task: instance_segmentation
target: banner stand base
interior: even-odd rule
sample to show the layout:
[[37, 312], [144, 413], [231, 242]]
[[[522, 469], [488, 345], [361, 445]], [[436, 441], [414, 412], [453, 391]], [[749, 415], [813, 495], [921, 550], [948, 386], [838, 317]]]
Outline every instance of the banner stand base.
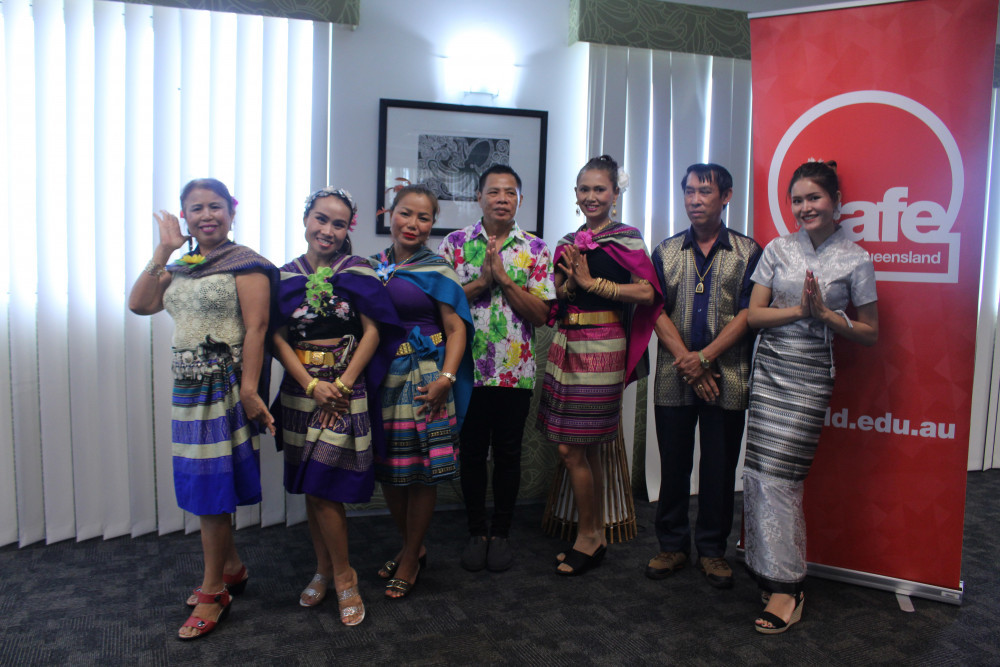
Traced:
[[807, 571], [809, 575], [841, 582], [865, 586], [908, 596], [922, 598], [957, 605], [961, 604], [964, 592], [964, 582], [960, 581], [958, 589], [952, 589], [869, 573], [813, 563], [809, 563]]
[[[959, 581], [959, 589], [953, 589], [863, 572], [814, 563], [807, 563], [807, 575], [852, 584], [864, 586], [897, 594], [912, 597], [916, 597], [956, 605], [961, 605], [964, 592], [964, 581]], [[744, 560], [744, 551], [741, 547], [738, 551], [740, 558]]]

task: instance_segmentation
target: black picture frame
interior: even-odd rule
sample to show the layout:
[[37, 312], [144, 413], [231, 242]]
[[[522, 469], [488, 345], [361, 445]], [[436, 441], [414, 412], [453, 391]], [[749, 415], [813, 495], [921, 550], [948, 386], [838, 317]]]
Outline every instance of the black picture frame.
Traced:
[[[543, 228], [548, 111], [460, 105], [382, 98], [379, 107], [379, 125], [376, 205], [379, 212], [391, 205], [395, 187], [408, 181], [414, 183], [425, 182], [438, 192], [441, 211], [430, 235], [442, 236], [473, 223], [481, 217], [481, 210], [473, 196], [478, 177], [491, 163], [502, 162], [504, 157], [521, 178], [523, 201], [516, 219], [521, 229], [542, 236]], [[376, 234], [390, 234], [388, 213], [377, 215]]]

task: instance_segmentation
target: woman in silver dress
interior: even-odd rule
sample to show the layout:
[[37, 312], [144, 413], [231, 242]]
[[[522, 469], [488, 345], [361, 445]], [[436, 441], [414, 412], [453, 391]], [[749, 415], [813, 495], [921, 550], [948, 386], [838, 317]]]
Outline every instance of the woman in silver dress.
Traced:
[[[782, 633], [801, 618], [803, 599], [802, 585], [806, 574], [805, 523], [802, 506], [803, 485], [811, 465], [834, 383], [833, 342], [834, 334], [870, 347], [879, 337], [874, 268], [869, 254], [847, 238], [836, 221], [841, 196], [835, 163], [810, 161], [795, 169], [788, 191], [793, 214], [800, 227], [798, 232], [774, 239], [766, 248], [752, 278], [754, 285], [748, 312], [749, 326], [762, 330], [752, 374], [744, 481], [744, 512], [746, 535], [746, 564], [758, 583], [767, 606], [754, 623], [757, 631], [766, 634]], [[857, 311], [853, 320], [844, 311], [850, 301]]]

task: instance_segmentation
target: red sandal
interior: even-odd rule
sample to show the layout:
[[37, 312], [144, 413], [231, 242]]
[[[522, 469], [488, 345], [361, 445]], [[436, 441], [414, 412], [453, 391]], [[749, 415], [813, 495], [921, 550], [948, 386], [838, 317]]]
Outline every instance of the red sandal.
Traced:
[[186, 641], [202, 637], [214, 630], [216, 626], [224, 620], [230, 611], [232, 599], [228, 590], [224, 588], [221, 592], [213, 594], [206, 594], [200, 591], [196, 593], [199, 604], [221, 604], [223, 608], [214, 620], [203, 619], [192, 614], [180, 628], [190, 627], [200, 630], [198, 634], [190, 636], [178, 635], [178, 639]]
[[[245, 563], [236, 574], [231, 575], [223, 573], [223, 580], [225, 587], [232, 596], [238, 596], [244, 592], [248, 583], [249, 575]], [[194, 589], [191, 595], [187, 598], [186, 603], [188, 607], [195, 607], [198, 603], [197, 598], [197, 594], [201, 591], [200, 587]]]

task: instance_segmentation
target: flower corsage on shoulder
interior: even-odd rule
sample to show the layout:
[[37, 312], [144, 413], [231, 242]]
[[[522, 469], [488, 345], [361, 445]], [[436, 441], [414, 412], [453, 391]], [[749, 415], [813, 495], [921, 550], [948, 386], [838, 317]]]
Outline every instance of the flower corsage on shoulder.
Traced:
[[599, 244], [593, 240], [594, 234], [588, 229], [584, 229], [576, 232], [574, 239], [574, 245], [582, 252], [595, 249], [599, 247]]
[[326, 314], [326, 308], [332, 301], [334, 294], [333, 287], [327, 280], [334, 275], [331, 267], [321, 267], [308, 276], [306, 284], [306, 304], [310, 309], [319, 314]]
[[174, 266], [185, 267], [194, 267], [202, 264], [206, 261], [206, 257], [199, 253], [189, 253], [184, 255], [174, 262]]

